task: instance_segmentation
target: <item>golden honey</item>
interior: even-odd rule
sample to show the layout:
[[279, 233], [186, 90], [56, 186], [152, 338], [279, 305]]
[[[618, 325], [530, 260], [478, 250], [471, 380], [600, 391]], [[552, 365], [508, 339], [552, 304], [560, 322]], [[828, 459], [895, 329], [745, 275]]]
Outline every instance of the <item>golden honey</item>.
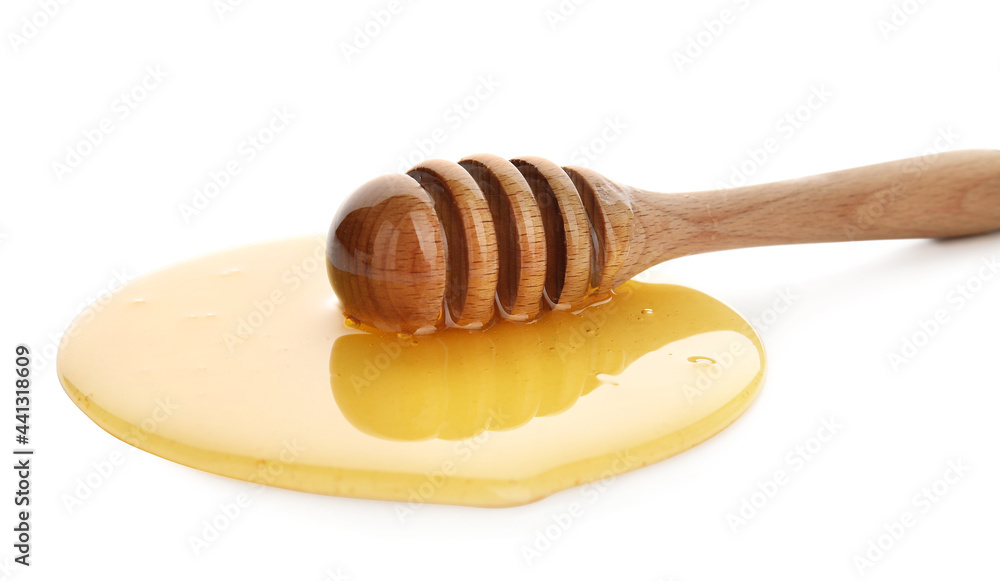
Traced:
[[678, 286], [628, 282], [611, 299], [578, 312], [553, 311], [531, 324], [503, 321], [486, 330], [447, 329], [427, 336], [391, 335], [347, 325], [325, 276], [323, 237], [307, 237], [240, 248], [192, 260], [136, 279], [68, 329], [58, 355], [59, 378], [70, 397], [99, 426], [128, 443], [175, 462], [221, 475], [302, 491], [365, 498], [487, 506], [512, 506], [534, 501], [559, 490], [638, 468], [692, 447], [726, 427], [746, 409], [758, 391], [764, 372], [763, 346], [749, 324], [731, 309], [701, 292]]

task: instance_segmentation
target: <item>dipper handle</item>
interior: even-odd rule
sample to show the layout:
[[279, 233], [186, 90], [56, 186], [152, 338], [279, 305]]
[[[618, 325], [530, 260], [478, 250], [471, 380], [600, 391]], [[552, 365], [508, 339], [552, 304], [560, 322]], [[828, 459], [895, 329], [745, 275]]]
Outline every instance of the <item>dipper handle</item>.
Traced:
[[664, 260], [686, 255], [729, 249], [785, 244], [909, 238], [945, 238], [978, 234], [1000, 229], [1000, 150], [964, 150], [923, 156], [784, 181], [716, 191], [666, 195], [634, 190], [634, 217], [645, 233], [644, 257], [616, 277], [615, 285]]

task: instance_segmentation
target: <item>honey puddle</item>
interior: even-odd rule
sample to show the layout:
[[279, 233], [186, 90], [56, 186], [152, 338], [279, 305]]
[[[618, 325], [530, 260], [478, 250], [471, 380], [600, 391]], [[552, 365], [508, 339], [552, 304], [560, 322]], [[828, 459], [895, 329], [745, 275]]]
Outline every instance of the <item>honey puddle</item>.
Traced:
[[200, 258], [133, 280], [103, 304], [97, 303], [68, 328], [58, 356], [59, 379], [74, 402], [99, 426], [130, 444], [167, 459], [216, 474], [296, 490], [353, 497], [486, 506], [511, 506], [535, 501], [556, 491], [647, 465], [694, 446], [726, 427], [747, 408], [760, 386], [764, 371], [763, 348], [749, 324], [731, 309], [703, 293], [676, 286], [627, 282], [613, 299], [578, 313], [550, 312], [532, 324], [502, 322], [482, 332], [451, 329], [420, 337], [373, 334], [346, 326], [326, 277], [323, 238], [309, 237], [250, 246]]

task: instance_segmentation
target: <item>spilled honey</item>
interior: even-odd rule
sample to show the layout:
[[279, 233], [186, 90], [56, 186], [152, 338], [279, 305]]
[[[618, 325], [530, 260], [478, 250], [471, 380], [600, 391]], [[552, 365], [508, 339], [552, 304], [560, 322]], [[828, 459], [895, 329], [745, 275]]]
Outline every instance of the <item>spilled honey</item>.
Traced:
[[531, 324], [503, 322], [483, 331], [448, 329], [425, 337], [372, 333], [346, 325], [325, 276], [324, 239], [308, 237], [247, 247], [192, 260], [137, 279], [72, 324], [58, 354], [59, 379], [74, 402], [100, 427], [134, 446], [179, 463], [229, 477], [309, 492], [366, 498], [488, 506], [510, 506], [531, 502], [566, 488], [644, 466], [690, 448], [725, 428], [746, 409], [758, 391], [764, 372], [763, 348], [750, 325], [731, 309], [702, 293], [679, 286], [626, 282], [613, 299], [578, 312], [552, 312]]

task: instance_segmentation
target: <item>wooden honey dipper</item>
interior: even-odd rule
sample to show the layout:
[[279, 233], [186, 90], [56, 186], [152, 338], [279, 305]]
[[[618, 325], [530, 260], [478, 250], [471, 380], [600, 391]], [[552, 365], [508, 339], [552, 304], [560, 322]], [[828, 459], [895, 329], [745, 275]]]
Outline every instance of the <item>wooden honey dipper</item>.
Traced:
[[327, 247], [328, 274], [349, 318], [386, 331], [421, 334], [449, 325], [472, 329], [489, 325], [499, 315], [515, 320], [530, 320], [550, 308], [571, 308], [606, 297], [614, 288], [653, 265], [672, 258], [719, 250], [782, 244], [909, 238], [943, 238], [983, 233], [1000, 228], [1000, 150], [968, 150], [931, 155], [767, 184], [684, 194], [658, 194], [620, 185], [587, 168], [560, 166], [538, 157], [503, 158], [483, 154], [466, 157], [458, 163], [435, 159], [417, 165], [406, 173], [375, 178], [354, 192], [341, 207], [330, 229]]

